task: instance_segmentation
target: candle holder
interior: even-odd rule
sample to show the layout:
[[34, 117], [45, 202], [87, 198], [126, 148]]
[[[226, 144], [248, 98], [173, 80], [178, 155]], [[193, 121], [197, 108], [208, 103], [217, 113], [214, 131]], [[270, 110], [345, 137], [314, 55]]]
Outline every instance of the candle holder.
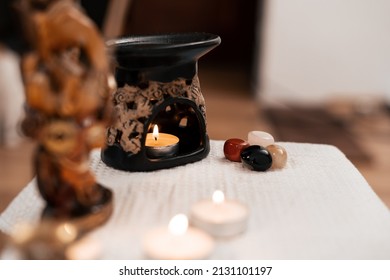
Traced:
[[[108, 128], [107, 135], [107, 145], [102, 151], [102, 160], [108, 165], [117, 169], [131, 171], [148, 171], [172, 167], [200, 160], [207, 156], [210, 149], [206, 126], [206, 117], [205, 102], [200, 87], [197, 71], [197, 64], [199, 58], [217, 46], [221, 41], [219, 36], [205, 33], [183, 33], [175, 34], [148, 36], [136, 36], [119, 39], [107, 42], [109, 47], [115, 49], [116, 68], [115, 73], [118, 88], [113, 97], [113, 102], [117, 117], [113, 125]], [[170, 151], [165, 153], [161, 147], [151, 147], [146, 145], [147, 136], [151, 133], [156, 124], [159, 132], [180, 139], [174, 148], [164, 149]]]

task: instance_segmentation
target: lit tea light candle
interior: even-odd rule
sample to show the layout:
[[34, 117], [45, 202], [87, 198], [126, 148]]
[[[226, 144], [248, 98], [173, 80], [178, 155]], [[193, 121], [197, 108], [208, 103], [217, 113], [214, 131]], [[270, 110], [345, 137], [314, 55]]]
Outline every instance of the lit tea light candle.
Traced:
[[191, 223], [195, 226], [204, 230], [215, 237], [230, 237], [238, 234], [244, 232], [247, 226], [249, 211], [245, 205], [235, 200], [225, 200], [224, 193], [218, 190], [213, 193], [212, 200], [203, 200], [198, 202], [192, 207], [191, 218]]
[[174, 135], [165, 133], [159, 133], [157, 124], [153, 128], [153, 133], [147, 133], [145, 144], [146, 150], [147, 155], [152, 158], [158, 158], [167, 157], [175, 155], [178, 151], [179, 147], [179, 138]]
[[188, 226], [188, 218], [183, 214], [178, 214], [170, 220], [168, 227], [163, 227], [153, 230], [147, 234], [144, 240], [144, 249], [147, 256], [152, 259], [173, 260], [190, 260], [205, 259], [210, 255], [214, 247], [214, 241], [208, 234], [199, 229]]

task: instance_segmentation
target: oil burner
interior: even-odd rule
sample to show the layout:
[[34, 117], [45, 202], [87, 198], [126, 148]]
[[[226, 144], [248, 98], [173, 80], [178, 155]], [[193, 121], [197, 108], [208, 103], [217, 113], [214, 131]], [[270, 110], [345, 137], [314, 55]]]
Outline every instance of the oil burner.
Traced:
[[113, 97], [113, 101], [117, 120], [107, 129], [107, 145], [102, 151], [102, 159], [105, 163], [113, 168], [130, 171], [148, 171], [172, 167], [185, 164], [203, 159], [208, 155], [210, 148], [206, 127], [206, 120], [205, 101], [200, 88], [197, 72], [198, 59], [217, 46], [221, 41], [219, 36], [205, 33], [182, 33], [150, 36], [136, 36], [113, 40], [108, 43], [109, 47], [114, 49], [116, 64], [115, 75], [118, 87]]

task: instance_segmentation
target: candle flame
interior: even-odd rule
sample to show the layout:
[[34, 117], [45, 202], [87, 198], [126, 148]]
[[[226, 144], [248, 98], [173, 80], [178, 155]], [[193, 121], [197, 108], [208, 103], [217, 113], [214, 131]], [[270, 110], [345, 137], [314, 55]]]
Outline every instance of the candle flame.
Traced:
[[225, 199], [224, 194], [221, 190], [217, 190], [213, 192], [212, 199], [215, 204], [221, 204]]
[[188, 225], [188, 218], [183, 214], [177, 214], [171, 219], [168, 226], [169, 230], [173, 235], [178, 236], [182, 235], [187, 231]]
[[158, 126], [155, 124], [153, 128], [153, 137], [155, 141], [157, 141], [159, 136], [159, 133]]

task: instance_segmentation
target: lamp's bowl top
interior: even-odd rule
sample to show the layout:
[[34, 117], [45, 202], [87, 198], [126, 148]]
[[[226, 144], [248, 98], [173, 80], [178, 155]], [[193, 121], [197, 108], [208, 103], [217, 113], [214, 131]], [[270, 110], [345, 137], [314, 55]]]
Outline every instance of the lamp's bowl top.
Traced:
[[219, 36], [208, 33], [180, 33], [149, 35], [139, 35], [119, 38], [108, 41], [107, 45], [115, 54], [116, 59], [120, 66], [127, 68], [140, 68], [157, 66], [153, 64], [175, 64], [186, 63], [192, 61], [196, 61], [202, 56], [220, 44], [221, 40]]

